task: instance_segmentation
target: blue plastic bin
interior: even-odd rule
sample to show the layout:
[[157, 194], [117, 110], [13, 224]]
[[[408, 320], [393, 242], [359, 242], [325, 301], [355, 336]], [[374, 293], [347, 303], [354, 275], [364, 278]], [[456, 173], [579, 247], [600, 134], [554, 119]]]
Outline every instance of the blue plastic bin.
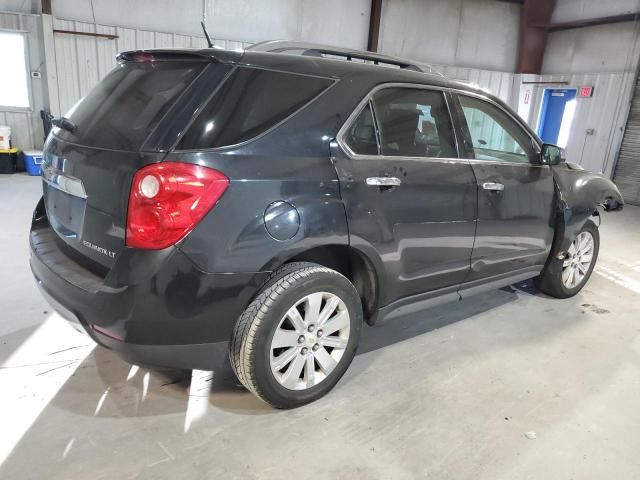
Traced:
[[28, 174], [32, 176], [37, 176], [41, 174], [41, 167], [43, 156], [43, 151], [24, 151], [24, 161], [25, 169]]

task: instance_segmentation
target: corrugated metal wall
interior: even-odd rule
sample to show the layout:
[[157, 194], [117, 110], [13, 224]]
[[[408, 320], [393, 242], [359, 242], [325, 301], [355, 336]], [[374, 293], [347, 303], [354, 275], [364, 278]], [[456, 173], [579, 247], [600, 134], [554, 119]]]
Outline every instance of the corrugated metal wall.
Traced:
[[631, 106], [619, 156], [615, 170], [614, 180], [620, 189], [625, 202], [636, 205], [640, 205], [640, 76], [638, 76], [635, 86]]
[[[538, 80], [544, 82], [568, 82], [567, 87], [549, 85], [548, 88], [579, 88], [586, 85], [594, 86], [593, 98], [577, 98], [576, 110], [566, 149], [568, 160], [580, 164], [586, 169], [597, 172], [601, 172], [610, 177], [612, 176], [625, 125], [635, 78], [635, 73], [618, 73], [541, 75]], [[536, 130], [540, 120], [539, 115], [545, 86], [537, 86], [533, 91], [533, 116]], [[593, 128], [593, 134], [586, 133]]]
[[[46, 95], [43, 79], [30, 79], [30, 96], [31, 108], [27, 110], [0, 108], [0, 125], [9, 125], [12, 130], [12, 141], [13, 145], [22, 149], [30, 149], [42, 145], [42, 127], [39, 112], [46, 105]], [[0, 12], [0, 29], [7, 30], [14, 30], [24, 32], [28, 57], [28, 68], [33, 71], [42, 69], [43, 60], [39, 39], [41, 35], [40, 19], [39, 15]], [[3, 66], [1, 75], [11, 75], [11, 70], [10, 66]]]
[[514, 75], [513, 73], [494, 71], [452, 66], [434, 66], [435, 69], [452, 79], [466, 83], [480, 88], [486, 90], [502, 99], [513, 107], [517, 109], [517, 105], [512, 105], [512, 92]]
[[[58, 105], [51, 105], [53, 114], [63, 113], [72, 107], [100, 79], [115, 65], [115, 56], [122, 51], [144, 48], [183, 47], [206, 47], [205, 39], [201, 37], [149, 31], [107, 26], [55, 18], [53, 26], [57, 29], [117, 35], [119, 38], [112, 40], [101, 38], [54, 33], [56, 67], [58, 82]], [[433, 65], [433, 68], [451, 78], [475, 85], [488, 90], [506, 101], [510, 99], [513, 77], [511, 73], [438, 65]], [[227, 49], [244, 48], [250, 44], [236, 41], [216, 39], [213, 44]]]
[[[56, 105], [51, 105], [52, 112], [57, 115], [67, 111], [116, 65], [115, 58], [118, 52], [146, 48], [189, 47], [195, 48], [206, 47], [206, 40], [202, 37], [140, 30], [59, 19], [55, 18], [53, 25], [54, 29], [118, 35], [117, 39], [112, 40], [104, 38], [57, 33], [54, 34], [55, 59], [57, 76], [58, 101]], [[214, 45], [229, 49], [242, 48], [249, 44], [241, 42], [215, 39]], [[55, 99], [55, 95], [50, 96]]]

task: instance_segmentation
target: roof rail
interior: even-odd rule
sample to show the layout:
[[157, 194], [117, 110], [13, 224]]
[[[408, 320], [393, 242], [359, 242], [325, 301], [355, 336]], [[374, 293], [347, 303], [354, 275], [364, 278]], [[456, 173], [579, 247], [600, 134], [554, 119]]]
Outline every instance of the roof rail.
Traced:
[[400, 68], [423, 73], [432, 73], [444, 77], [444, 75], [434, 69], [429, 65], [424, 65], [428, 69], [427, 71], [417, 63], [399, 58], [375, 53], [330, 46], [300, 42], [294, 42], [283, 40], [273, 40], [254, 44], [246, 48], [245, 50], [284, 53], [291, 53], [306, 56], [325, 57], [323, 58], [339, 57], [348, 61], [359, 60], [377, 65], [382, 65], [395, 66]]
[[304, 56], [309, 56], [324, 57], [328, 56], [335, 57], [342, 57], [349, 61], [353, 61], [354, 59], [371, 62], [375, 65], [392, 65], [397, 66], [400, 68], [424, 73], [422, 69], [416, 65], [397, 59], [390, 58], [383, 55], [372, 54], [355, 51], [346, 51], [330, 48], [311, 48], [306, 50], [301, 54]]

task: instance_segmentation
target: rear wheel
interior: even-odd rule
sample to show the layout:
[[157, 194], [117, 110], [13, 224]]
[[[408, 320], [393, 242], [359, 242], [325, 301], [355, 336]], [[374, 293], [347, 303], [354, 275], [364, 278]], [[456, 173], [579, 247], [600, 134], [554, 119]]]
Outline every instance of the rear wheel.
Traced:
[[230, 356], [232, 367], [243, 385], [263, 400], [278, 408], [293, 408], [315, 400], [328, 392], [340, 379], [353, 359], [357, 346], [363, 317], [361, 303], [358, 293], [349, 280], [336, 271], [311, 263], [299, 263], [287, 266], [275, 272], [255, 300], [249, 305], [236, 324], [230, 344]]
[[558, 298], [568, 298], [578, 293], [586, 284], [592, 273], [597, 260], [599, 249], [599, 233], [595, 224], [588, 220], [570, 246], [564, 259], [550, 258], [538, 280], [538, 287], [545, 293]]

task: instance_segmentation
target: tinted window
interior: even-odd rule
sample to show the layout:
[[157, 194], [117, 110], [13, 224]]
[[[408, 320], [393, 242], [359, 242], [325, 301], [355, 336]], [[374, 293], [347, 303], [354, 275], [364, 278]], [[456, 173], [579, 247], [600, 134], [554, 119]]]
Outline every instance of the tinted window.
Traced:
[[473, 158], [484, 160], [526, 163], [532, 162], [536, 155], [531, 139], [523, 129], [501, 109], [483, 100], [473, 97], [461, 95], [459, 96], [474, 152]]
[[370, 104], [367, 104], [356, 120], [351, 126], [344, 137], [344, 141], [354, 153], [365, 155], [378, 155], [378, 147], [373, 116], [371, 110]]
[[381, 91], [374, 96], [373, 101], [375, 113], [380, 133], [381, 148], [383, 155], [425, 157], [453, 158], [457, 157], [453, 131], [447, 107], [442, 92], [422, 89], [390, 88]]
[[120, 150], [138, 150], [175, 101], [180, 96], [207, 64], [203, 62], [187, 62], [183, 61], [169, 62], [126, 62], [118, 66], [99, 83], [66, 115], [77, 128], [74, 132], [58, 129], [56, 133], [64, 139], [83, 145]]
[[178, 149], [206, 149], [236, 144], [253, 138], [291, 115], [332, 84], [332, 80], [285, 73], [247, 68], [237, 68], [220, 88], [200, 114], [178, 145]]

